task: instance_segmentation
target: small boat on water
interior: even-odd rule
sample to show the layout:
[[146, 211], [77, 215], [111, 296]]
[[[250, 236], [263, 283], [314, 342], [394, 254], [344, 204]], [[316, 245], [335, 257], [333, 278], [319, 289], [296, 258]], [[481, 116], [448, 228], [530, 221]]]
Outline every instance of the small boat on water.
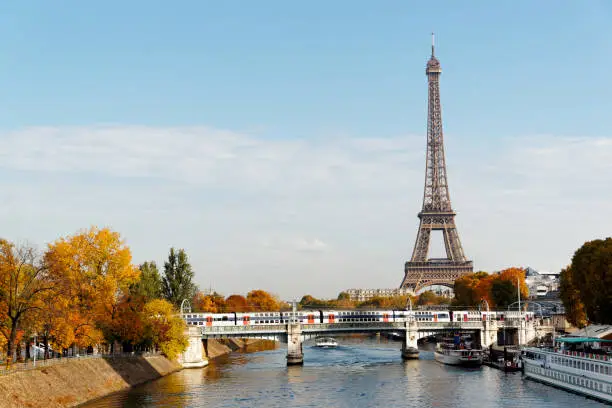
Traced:
[[330, 337], [317, 337], [315, 340], [315, 345], [316, 347], [325, 348], [334, 348], [338, 346], [338, 343], [334, 338]]
[[470, 367], [478, 367], [482, 365], [483, 359], [483, 354], [481, 349], [473, 348], [471, 342], [464, 336], [456, 335], [452, 337], [446, 337], [442, 339], [442, 342], [437, 343], [434, 353], [435, 360], [445, 364], [452, 365]]
[[491, 345], [488, 350], [484, 352], [483, 359], [483, 364], [507, 372], [515, 372], [522, 371], [523, 367], [520, 355], [520, 350], [513, 346], [495, 346]]

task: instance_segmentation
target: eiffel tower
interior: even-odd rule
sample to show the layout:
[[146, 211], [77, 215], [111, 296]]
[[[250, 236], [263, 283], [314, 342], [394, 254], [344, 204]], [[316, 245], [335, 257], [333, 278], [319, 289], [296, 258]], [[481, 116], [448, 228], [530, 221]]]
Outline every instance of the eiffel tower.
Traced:
[[[432, 33], [432, 53], [426, 68], [426, 74], [428, 78], [428, 113], [427, 136], [426, 171], [424, 194], [422, 210], [418, 214], [420, 221], [417, 237], [411, 260], [405, 263], [405, 276], [399, 288], [409, 288], [415, 291], [430, 285], [442, 285], [452, 287], [455, 280], [461, 276], [473, 271], [472, 261], [466, 260], [454, 220], [456, 213], [452, 210], [449, 193], [444, 151], [439, 82], [441, 71], [441, 66], [434, 52], [434, 42]], [[442, 230], [445, 248], [447, 257], [439, 259], [428, 258], [431, 231]]]

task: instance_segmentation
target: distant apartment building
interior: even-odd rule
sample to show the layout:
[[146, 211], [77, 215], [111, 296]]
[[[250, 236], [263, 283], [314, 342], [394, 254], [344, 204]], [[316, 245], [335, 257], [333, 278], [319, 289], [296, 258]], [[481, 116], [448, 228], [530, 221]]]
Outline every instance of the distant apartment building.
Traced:
[[408, 295], [412, 295], [415, 293], [410, 289], [403, 288], [401, 289], [393, 288], [395, 289], [349, 289], [344, 291], [349, 295], [351, 301], [355, 301], [362, 302], [371, 299], [375, 297], [387, 297]]

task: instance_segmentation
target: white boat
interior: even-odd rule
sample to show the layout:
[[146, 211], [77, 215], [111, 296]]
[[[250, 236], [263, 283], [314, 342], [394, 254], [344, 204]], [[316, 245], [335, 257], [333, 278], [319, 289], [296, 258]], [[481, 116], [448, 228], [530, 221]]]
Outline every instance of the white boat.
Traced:
[[434, 357], [436, 361], [446, 364], [451, 365], [471, 367], [477, 367], [482, 365], [483, 359], [483, 355], [482, 350], [473, 348], [471, 347], [471, 343], [465, 341], [459, 335], [452, 338], [446, 338], [441, 342], [437, 343], [434, 352]]
[[522, 355], [525, 377], [534, 380], [611, 404], [612, 400], [612, 355], [599, 347], [607, 340], [592, 338], [565, 337], [554, 340], [562, 346], [548, 349], [531, 347], [524, 349]]
[[316, 347], [325, 348], [333, 348], [337, 347], [338, 343], [334, 338], [330, 337], [317, 337], [315, 340], [315, 345]]

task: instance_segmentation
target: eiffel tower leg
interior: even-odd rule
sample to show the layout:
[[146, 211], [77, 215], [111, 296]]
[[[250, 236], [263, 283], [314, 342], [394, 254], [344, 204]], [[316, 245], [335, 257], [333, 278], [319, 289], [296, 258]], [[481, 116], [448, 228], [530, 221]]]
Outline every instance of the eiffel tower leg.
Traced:
[[457, 230], [453, 225], [453, 229], [448, 229], [448, 239], [451, 253], [449, 253], [447, 248], [447, 252], [450, 259], [452, 253], [452, 259], [457, 260], [461, 260], [465, 259], [461, 243], [458, 235]]
[[428, 258], [429, 245], [430, 243], [431, 228], [425, 226], [423, 220], [421, 220], [413, 253], [411, 261], [414, 262], [426, 262]]
[[445, 247], [446, 254], [448, 259], [453, 261], [457, 258], [455, 258], [455, 254], [453, 250], [452, 237], [452, 229], [447, 227], [442, 230]]

